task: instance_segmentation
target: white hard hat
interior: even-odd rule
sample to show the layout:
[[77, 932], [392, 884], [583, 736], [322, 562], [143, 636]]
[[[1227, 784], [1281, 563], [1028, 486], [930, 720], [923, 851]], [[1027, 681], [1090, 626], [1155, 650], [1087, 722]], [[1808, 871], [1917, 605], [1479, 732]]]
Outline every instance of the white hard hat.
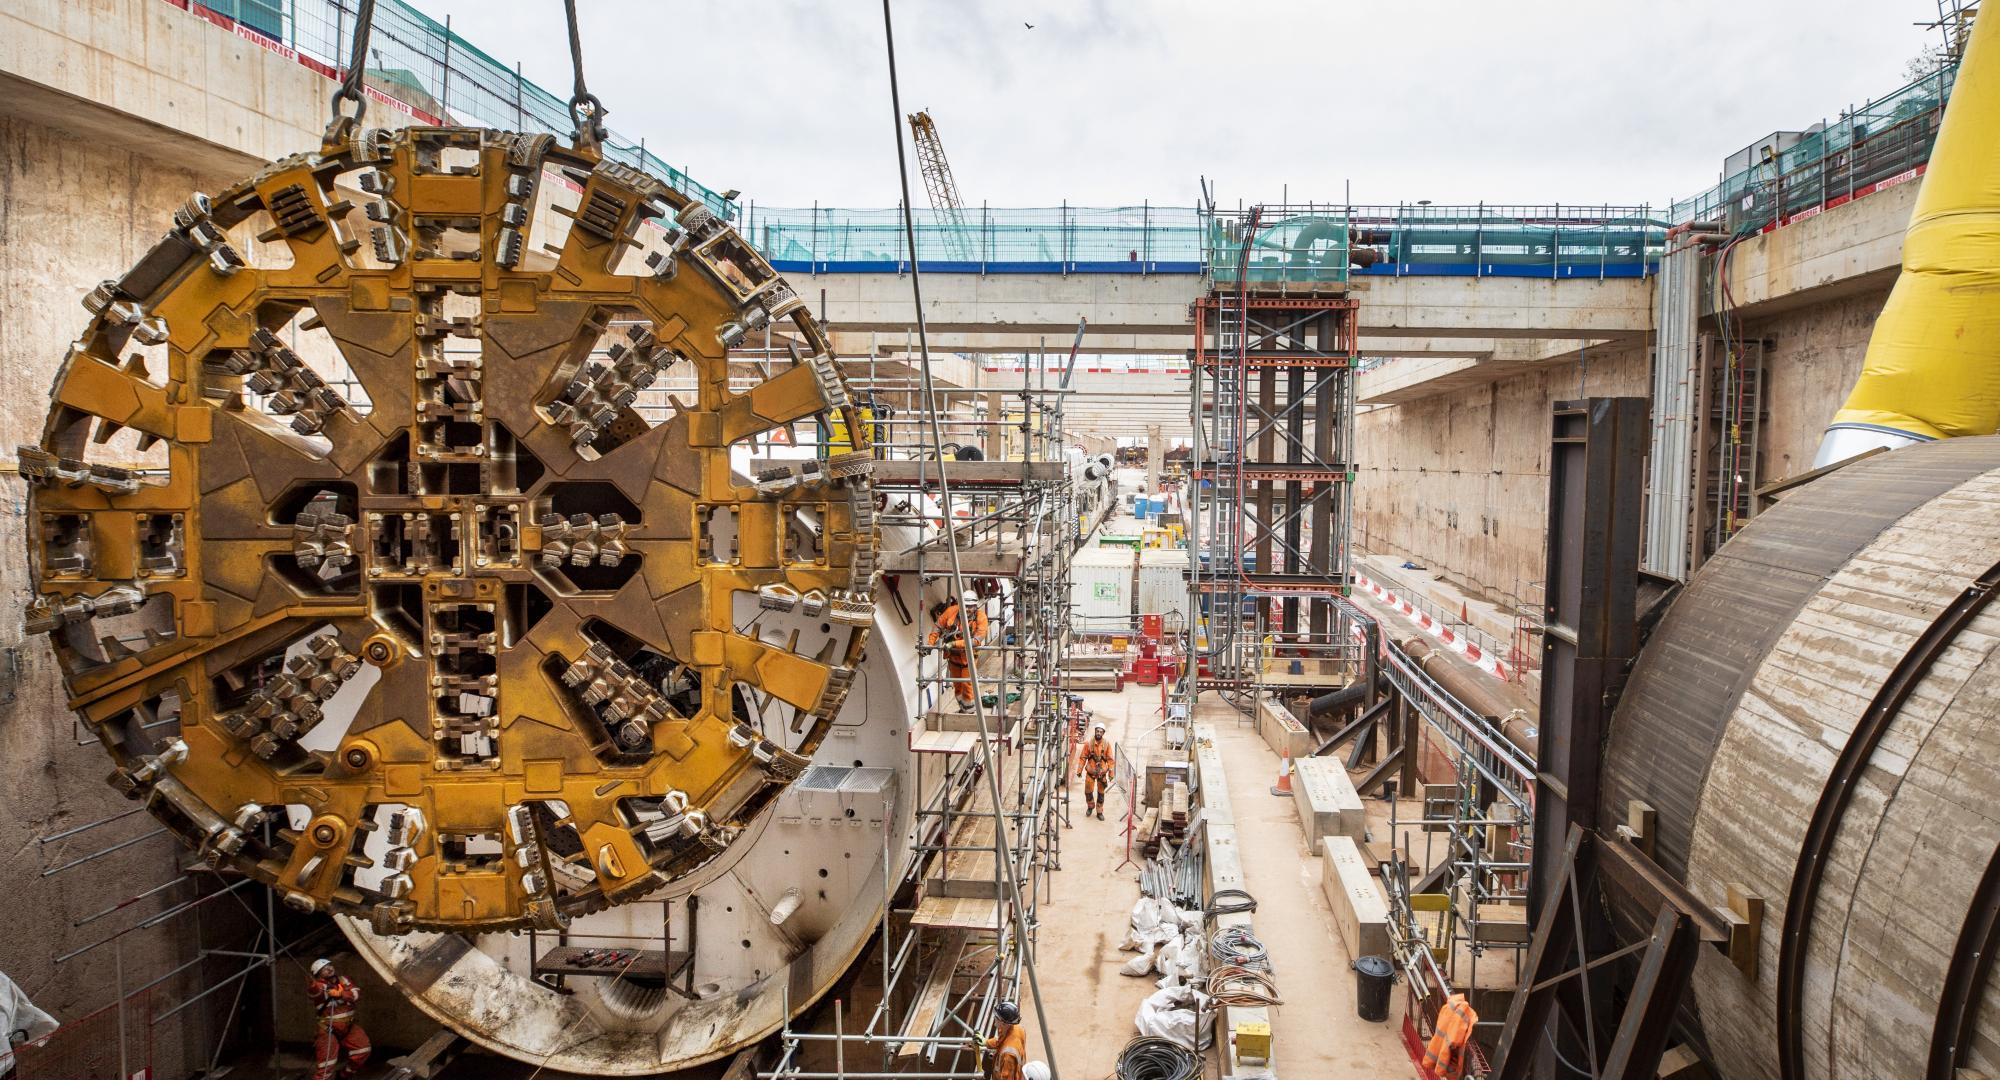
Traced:
[[328, 958], [322, 957], [314, 961], [310, 967], [310, 972], [313, 976], [317, 976], [325, 969], [332, 966], [332, 961]]
[[1028, 1062], [1023, 1068], [1022, 1077], [1026, 1080], [1051, 1080], [1052, 1075], [1048, 1065], [1041, 1061], [1037, 1060]]
[[962, 595], [963, 602], [967, 604], [973, 604], [978, 602], [977, 594], [971, 590], [966, 590]]
[[1107, 730], [1105, 723], [1101, 721], [1094, 723], [1094, 731], [1101, 734]]

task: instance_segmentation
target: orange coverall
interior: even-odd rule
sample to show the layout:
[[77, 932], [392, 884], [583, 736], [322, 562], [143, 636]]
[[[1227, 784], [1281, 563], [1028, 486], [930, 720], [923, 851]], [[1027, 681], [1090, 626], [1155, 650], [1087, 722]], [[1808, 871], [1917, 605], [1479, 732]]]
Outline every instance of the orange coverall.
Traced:
[[983, 608], [974, 607], [970, 623], [972, 641], [968, 642], [960, 628], [962, 604], [953, 599], [937, 617], [935, 627], [926, 642], [934, 647], [943, 642], [949, 675], [953, 681], [953, 690], [960, 709], [970, 709], [973, 699], [973, 687], [970, 679], [971, 645], [985, 638], [989, 629], [989, 621]]
[[1086, 814], [1099, 813], [1106, 800], [1106, 792], [1114, 770], [1114, 761], [1112, 747], [1100, 734], [1095, 734], [1084, 746], [1080, 773], [1085, 779]]
[[986, 1041], [988, 1051], [996, 1051], [992, 1073], [994, 1080], [1020, 1080], [1024, 1066], [1026, 1037], [1023, 1028], [1016, 1024], [1007, 1024], [1003, 1021], [999, 1034]]
[[349, 979], [336, 974], [331, 977], [315, 977], [308, 983], [308, 997], [318, 1016], [319, 1024], [315, 1044], [316, 1067], [312, 1080], [330, 1080], [344, 1073], [358, 1072], [370, 1057], [371, 1044], [364, 1030], [355, 1020], [355, 1005], [359, 997], [359, 991]]

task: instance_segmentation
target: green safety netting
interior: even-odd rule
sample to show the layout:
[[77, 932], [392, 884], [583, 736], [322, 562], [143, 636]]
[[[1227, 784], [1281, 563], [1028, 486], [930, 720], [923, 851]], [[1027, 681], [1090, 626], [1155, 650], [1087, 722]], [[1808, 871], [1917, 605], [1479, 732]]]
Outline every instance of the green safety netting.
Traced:
[[[545, 131], [565, 135], [573, 129], [565, 98], [545, 90], [401, 0], [377, 0], [366, 79], [370, 87], [404, 105], [424, 120], [520, 131]], [[319, 66], [336, 70], [347, 61], [356, 22], [357, 0], [190, 0], [290, 49]], [[603, 146], [607, 157], [640, 168], [723, 214], [733, 209], [720, 195], [614, 131]], [[564, 34], [559, 7], [548, 11], [552, 41]]]
[[[955, 212], [923, 208], [914, 213], [917, 254], [922, 263], [1032, 264], [1037, 265], [1131, 263], [1200, 263], [1200, 224], [1194, 209], [1141, 206], [1108, 208], [968, 208]], [[744, 207], [740, 228], [775, 263], [892, 264], [909, 262], [908, 242], [900, 209], [771, 208], [752, 204]]]
[[1672, 205], [1667, 216], [1671, 222], [1722, 221], [1732, 231], [1758, 228], [1778, 218], [1871, 190], [1873, 185], [1897, 179], [1926, 162], [1957, 73], [1955, 62], [1803, 134], [1796, 145], [1723, 179], [1716, 187]]
[[[1249, 249], [1251, 281], [1261, 285], [1344, 281], [1356, 246], [1374, 248], [1381, 273], [1402, 264], [1420, 272], [1548, 272], [1642, 266], [1657, 257], [1662, 229], [1645, 206], [1407, 206], [1269, 208]], [[1239, 211], [1204, 212], [1188, 207], [1129, 207], [969, 208], [955, 213], [923, 207], [913, 214], [918, 257], [924, 265], [940, 268], [1109, 270], [1132, 266], [1164, 271], [1209, 271], [1222, 281], [1237, 281], [1246, 213]], [[769, 208], [752, 202], [743, 208], [742, 230], [765, 255], [784, 268], [902, 269], [909, 263], [908, 242], [900, 209]]]

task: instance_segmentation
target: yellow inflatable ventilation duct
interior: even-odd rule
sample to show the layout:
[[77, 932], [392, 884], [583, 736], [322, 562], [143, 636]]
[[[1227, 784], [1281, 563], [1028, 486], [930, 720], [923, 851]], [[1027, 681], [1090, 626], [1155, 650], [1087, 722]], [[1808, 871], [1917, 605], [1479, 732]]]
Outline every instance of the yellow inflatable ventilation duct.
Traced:
[[1880, 446], [1894, 447], [1945, 438], [1993, 434], [2000, 429], [2000, 17], [1989, 4], [1976, 19], [1904, 241], [1902, 271], [1873, 330], [1862, 374], [1825, 434], [1813, 464], [1822, 467]]

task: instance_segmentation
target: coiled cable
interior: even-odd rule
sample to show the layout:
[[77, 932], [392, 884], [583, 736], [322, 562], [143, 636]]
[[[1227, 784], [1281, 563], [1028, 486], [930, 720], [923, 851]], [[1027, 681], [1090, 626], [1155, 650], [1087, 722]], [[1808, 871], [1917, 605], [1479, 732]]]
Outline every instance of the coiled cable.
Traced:
[[1266, 971], [1272, 970], [1268, 953], [1262, 942], [1244, 925], [1218, 928], [1210, 937], [1208, 951], [1210, 956], [1220, 964]]
[[1207, 976], [1206, 991], [1213, 1002], [1220, 1005], [1245, 1007], [1282, 1005], [1273, 975], [1267, 971], [1229, 964], [1216, 967]]
[[1201, 1062], [1193, 1050], [1172, 1040], [1155, 1036], [1139, 1036], [1127, 1043], [1115, 1061], [1115, 1076], [1120, 1080], [1198, 1080], [1201, 1074]]

